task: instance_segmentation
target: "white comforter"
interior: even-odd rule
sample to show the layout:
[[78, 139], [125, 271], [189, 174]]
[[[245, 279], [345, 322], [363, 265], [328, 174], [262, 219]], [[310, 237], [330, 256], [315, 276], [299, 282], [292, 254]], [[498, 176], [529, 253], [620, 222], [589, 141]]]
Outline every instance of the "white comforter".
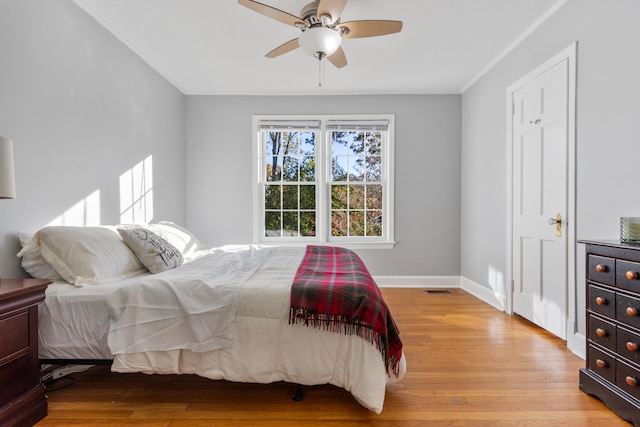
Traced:
[[[218, 249], [226, 254], [219, 255], [226, 263], [222, 271], [234, 270], [236, 255], [239, 263], [245, 262], [241, 279], [235, 280], [235, 297], [223, 297], [235, 301], [235, 317], [222, 334], [231, 333], [231, 345], [215, 349], [197, 348], [174, 336], [185, 328], [194, 330], [189, 333], [199, 334], [198, 328], [181, 324], [174, 328], [170, 326], [166, 335], [174, 348], [160, 348], [155, 338], [143, 343], [126, 344], [110, 336], [120, 325], [129, 328], [136, 322], [117, 320], [112, 314], [122, 309], [122, 295], [114, 297], [122, 287], [136, 285], [136, 281], [128, 279], [112, 284], [78, 288], [57, 284], [50, 286], [40, 318], [41, 358], [114, 358], [112, 370], [116, 372], [137, 372], [171, 374], [194, 374], [213, 379], [258, 383], [284, 381], [306, 385], [331, 384], [348, 390], [360, 404], [373, 412], [380, 413], [383, 407], [386, 384], [400, 381], [406, 370], [405, 356], [400, 360], [400, 375], [389, 377], [380, 353], [373, 344], [357, 336], [340, 334], [288, 323], [291, 284], [305, 251], [304, 247], [275, 247], [229, 246]], [[199, 259], [202, 264], [208, 264], [207, 255], [200, 254], [170, 274], [175, 275]], [[158, 326], [169, 323], [160, 309], [156, 325], [152, 326], [159, 338], [163, 336]], [[150, 283], [162, 283], [167, 272], [156, 275], [144, 288], [151, 293], [155, 290]], [[103, 326], [85, 319], [87, 309], [95, 312], [94, 316]], [[72, 304], [70, 294], [79, 294], [84, 304]], [[91, 304], [101, 304], [110, 310], [88, 309]], [[71, 328], [59, 315], [71, 316]], [[167, 286], [168, 292], [181, 292], [179, 287]], [[186, 295], [173, 295], [174, 301], [181, 301]], [[126, 331], [137, 337], [138, 332]], [[146, 281], [152, 275], [143, 275]], [[115, 348], [108, 349], [107, 342]], [[142, 300], [148, 298], [137, 294]]]
[[268, 247], [242, 246], [229, 246], [200, 252], [198, 256], [178, 269], [170, 270], [162, 274], [148, 275], [133, 284], [119, 288], [107, 299], [111, 316], [108, 338], [108, 344], [112, 354], [134, 353], [185, 349], [202, 352], [231, 347], [232, 341], [233, 321], [236, 315], [237, 299], [241, 287], [265, 261], [272, 249]]

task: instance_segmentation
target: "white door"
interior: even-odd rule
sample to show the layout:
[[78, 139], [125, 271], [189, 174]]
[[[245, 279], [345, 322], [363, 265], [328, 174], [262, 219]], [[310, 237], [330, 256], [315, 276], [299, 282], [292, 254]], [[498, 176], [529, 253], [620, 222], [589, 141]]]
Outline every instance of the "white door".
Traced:
[[565, 59], [532, 78], [524, 85], [512, 93], [512, 140], [513, 186], [512, 215], [513, 311], [566, 340], [567, 316], [567, 230], [566, 225], [568, 204], [567, 200], [568, 176], [568, 60]]

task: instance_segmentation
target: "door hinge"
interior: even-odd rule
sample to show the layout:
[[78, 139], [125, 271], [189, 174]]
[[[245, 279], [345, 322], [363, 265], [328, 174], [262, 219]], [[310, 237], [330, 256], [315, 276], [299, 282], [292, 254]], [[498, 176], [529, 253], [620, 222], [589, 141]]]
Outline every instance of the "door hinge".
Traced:
[[515, 102], [512, 101], [512, 115], [515, 115]]

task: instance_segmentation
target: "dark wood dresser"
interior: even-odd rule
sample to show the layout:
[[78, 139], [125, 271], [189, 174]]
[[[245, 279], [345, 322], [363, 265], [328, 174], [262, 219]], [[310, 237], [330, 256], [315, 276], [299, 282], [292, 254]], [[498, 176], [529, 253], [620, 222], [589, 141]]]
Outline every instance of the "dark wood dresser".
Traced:
[[33, 279], [0, 279], [0, 426], [29, 426], [36, 423], [47, 415], [47, 401], [44, 387], [41, 382], [38, 354], [38, 303], [44, 300], [46, 288], [52, 281]]
[[631, 422], [636, 426], [640, 426], [640, 244], [623, 244], [612, 241], [581, 241], [586, 247], [587, 359], [585, 368], [580, 370], [580, 388], [583, 392], [597, 397], [621, 417]]

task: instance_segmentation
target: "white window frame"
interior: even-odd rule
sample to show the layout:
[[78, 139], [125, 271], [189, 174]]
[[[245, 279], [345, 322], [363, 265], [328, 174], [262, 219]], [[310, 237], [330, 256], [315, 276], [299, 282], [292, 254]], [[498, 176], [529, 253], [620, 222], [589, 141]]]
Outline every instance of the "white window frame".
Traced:
[[[395, 116], [391, 114], [368, 114], [364, 115], [252, 115], [253, 145], [253, 242], [259, 244], [288, 245], [304, 245], [308, 244], [327, 245], [335, 245], [353, 249], [391, 249], [395, 246], [394, 233], [394, 154]], [[316, 237], [269, 237], [264, 235], [264, 185], [263, 181], [265, 162], [263, 158], [265, 150], [261, 136], [260, 124], [268, 121], [279, 122], [307, 122], [320, 121], [320, 126], [316, 146], [316, 205], [317, 212]], [[332, 237], [330, 232], [331, 198], [330, 192], [331, 180], [331, 155], [328, 141], [329, 133], [326, 126], [330, 122], [353, 123], [386, 123], [388, 127], [382, 151], [383, 219], [383, 236], [350, 236]]]

